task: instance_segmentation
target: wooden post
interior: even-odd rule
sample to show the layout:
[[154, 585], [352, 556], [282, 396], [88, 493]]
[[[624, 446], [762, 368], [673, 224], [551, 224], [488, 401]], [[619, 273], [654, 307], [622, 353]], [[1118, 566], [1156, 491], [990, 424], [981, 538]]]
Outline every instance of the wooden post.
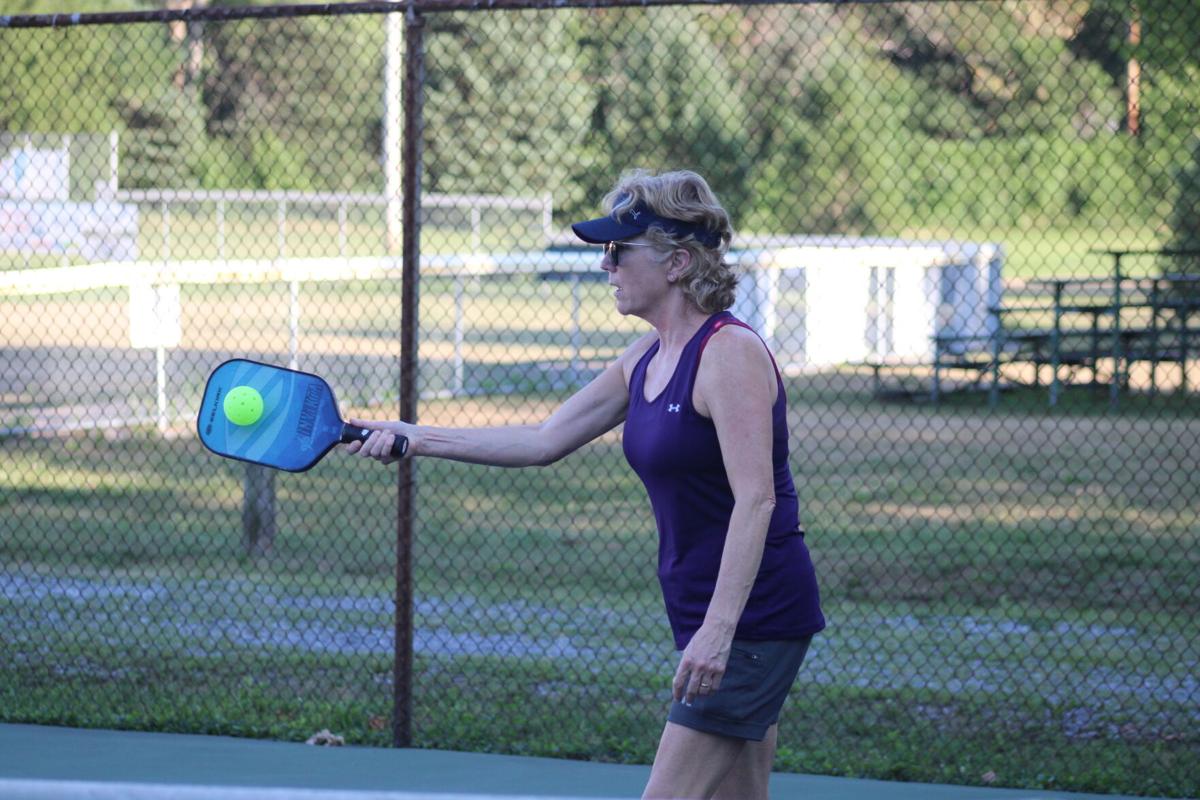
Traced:
[[931, 392], [931, 401], [933, 405], [939, 404], [941, 395], [941, 363], [942, 339], [940, 335], [934, 335], [934, 344], [933, 369]]
[[261, 465], [247, 464], [245, 469], [242, 514], [244, 553], [253, 558], [269, 554], [273, 548], [277, 530], [275, 479], [274, 471]]
[[1056, 407], [1059, 398], [1060, 390], [1059, 368], [1060, 364], [1061, 330], [1063, 281], [1055, 281], [1053, 300], [1054, 305], [1053, 314], [1053, 325], [1051, 333], [1051, 357], [1052, 377], [1049, 398], [1049, 406]]
[[1110, 387], [1110, 407], [1114, 410], [1119, 408], [1122, 373], [1122, 317], [1121, 313], [1122, 301], [1121, 283], [1123, 279], [1121, 265], [1122, 252], [1117, 251], [1113, 253], [1114, 261], [1112, 312], [1113, 316], [1112, 339], [1112, 346], [1113, 372]]
[[1179, 390], [1185, 396], [1188, 390], [1187, 365], [1189, 354], [1189, 329], [1188, 329], [1191, 306], [1185, 303], [1179, 310], [1178, 315], [1180, 319], [1180, 363], [1181, 373]]
[[992, 363], [991, 368], [991, 383], [989, 391], [989, 409], [994, 411], [998, 406], [999, 396], [1000, 362], [1002, 347], [1002, 319], [997, 311], [997, 324], [995, 329], [992, 333], [991, 350]]
[[1157, 370], [1159, 359], [1158, 345], [1159, 341], [1159, 278], [1152, 279], [1150, 301], [1151, 311], [1150, 334], [1150, 392], [1152, 397], [1157, 395]]
[[457, 397], [465, 393], [465, 358], [464, 354], [465, 334], [465, 279], [462, 274], [455, 272], [453, 279], [454, 314], [453, 331], [453, 380], [451, 392], [453, 397]]

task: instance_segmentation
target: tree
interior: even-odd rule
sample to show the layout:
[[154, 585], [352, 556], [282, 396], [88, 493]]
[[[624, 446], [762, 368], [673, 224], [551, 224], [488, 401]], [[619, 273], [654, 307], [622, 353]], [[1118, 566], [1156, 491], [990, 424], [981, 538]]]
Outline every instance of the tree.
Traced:
[[122, 152], [120, 183], [125, 188], [182, 188], [196, 185], [200, 170], [200, 158], [205, 146], [205, 135], [202, 108], [194, 91], [182, 90], [168, 84], [155, 93], [147, 95], [133, 94], [117, 98], [113, 104], [121, 117], [125, 131], [121, 138]]
[[114, 87], [96, 87], [93, 75], [113, 75], [121, 49], [118, 34], [111, 30], [68, 29], [64, 30], [31, 29], [27, 30], [0, 31], [0, 83], [0, 129], [28, 133], [93, 133], [110, 131], [119, 124], [111, 102], [118, 89]]
[[[1178, 169], [1175, 176], [1177, 193], [1169, 220], [1173, 236], [1169, 246], [1174, 249], [1200, 251], [1200, 137], [1196, 137], [1192, 143], [1190, 163]], [[1193, 255], [1167, 260], [1164, 264], [1165, 271], [1181, 271], [1194, 276], [1200, 276], [1200, 255]]]
[[[222, 145], [215, 151], [240, 166], [235, 177], [251, 188], [346, 190], [383, 190], [379, 164], [382, 105], [381, 82], [384, 42], [382, 17], [291, 18], [211, 23], [204, 25], [205, 59], [203, 90], [207, 133]], [[216, 164], [212, 174], [229, 174]]]
[[1140, 41], [1130, 44], [1130, 53], [1144, 64], [1170, 69], [1177, 69], [1183, 65], [1200, 66], [1200, 7], [1189, 0], [1096, 0], [1096, 6], [1108, 9], [1115, 7], [1122, 12], [1127, 20], [1140, 22], [1141, 33]]
[[583, 73], [577, 86], [585, 92], [589, 118], [575, 182], [581, 187], [587, 212], [594, 210], [595, 201], [610, 188], [621, 171], [638, 166], [656, 171], [684, 168], [694, 169], [708, 179], [736, 220], [748, 210], [750, 162], [744, 123], [746, 112], [731, 69], [701, 23], [706, 15], [688, 8], [665, 8], [650, 10], [607, 10], [590, 12], [587, 19], [577, 17], [576, 40], [580, 48]]
[[[1129, 53], [1141, 62], [1152, 83], [1146, 95], [1143, 111], [1147, 126], [1158, 126], [1156, 133], [1160, 143], [1156, 150], [1170, 170], [1174, 180], [1172, 204], [1168, 219], [1172, 235], [1170, 248], [1200, 250], [1200, 141], [1195, 114], [1197, 99], [1196, 85], [1200, 85], [1200, 7], [1185, 0], [1138, 0], [1127, 12], [1140, 21], [1140, 41], [1129, 45]], [[1164, 270], [1200, 274], [1200, 257], [1164, 260]], [[1106, 6], [1115, 0], [1105, 0]]]
[[568, 180], [586, 130], [587, 110], [578, 82], [579, 76], [570, 29], [559, 15], [534, 19], [540, 12], [507, 12], [499, 14], [439, 14], [428, 17], [425, 110], [425, 190], [446, 193], [488, 193], [519, 196], [540, 196], [550, 192], [559, 206], [579, 201], [577, 192]]

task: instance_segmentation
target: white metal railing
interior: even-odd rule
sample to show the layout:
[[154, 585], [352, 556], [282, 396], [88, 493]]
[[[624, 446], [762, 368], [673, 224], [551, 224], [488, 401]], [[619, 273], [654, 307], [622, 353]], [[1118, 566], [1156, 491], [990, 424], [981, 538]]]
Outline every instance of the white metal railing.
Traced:
[[[999, 302], [1002, 255], [995, 246], [973, 243], [901, 242], [793, 237], [786, 246], [735, 250], [729, 256], [744, 272], [733, 311], [773, 343], [781, 366], [788, 371], [818, 369], [869, 358], [933, 358], [933, 336], [987, 332], [993, 320], [987, 309]], [[399, 278], [400, 257], [399, 256], [115, 262], [72, 267], [0, 272], [0, 297], [41, 296], [116, 287], [129, 291], [130, 347], [157, 351], [156, 408], [158, 423], [165, 430], [172, 420], [164, 367], [167, 352], [179, 346], [183, 316], [180, 286], [190, 284], [283, 284], [287, 286], [287, 354], [292, 364], [297, 363], [304, 316], [302, 284]], [[582, 375], [584, 346], [583, 281], [599, 275], [599, 249], [579, 250], [436, 254], [421, 256], [421, 278], [444, 278], [452, 305], [449, 397], [467, 391], [467, 309], [472, 281], [482, 277], [553, 276], [570, 284], [569, 373]]]

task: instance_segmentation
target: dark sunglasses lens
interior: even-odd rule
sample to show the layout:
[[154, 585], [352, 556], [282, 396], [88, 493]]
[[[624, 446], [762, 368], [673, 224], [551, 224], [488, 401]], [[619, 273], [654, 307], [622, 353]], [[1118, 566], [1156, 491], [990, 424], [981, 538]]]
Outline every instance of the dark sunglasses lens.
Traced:
[[604, 250], [610, 261], [614, 266], [618, 266], [619, 250], [619, 243], [615, 242], [607, 242], [604, 247]]

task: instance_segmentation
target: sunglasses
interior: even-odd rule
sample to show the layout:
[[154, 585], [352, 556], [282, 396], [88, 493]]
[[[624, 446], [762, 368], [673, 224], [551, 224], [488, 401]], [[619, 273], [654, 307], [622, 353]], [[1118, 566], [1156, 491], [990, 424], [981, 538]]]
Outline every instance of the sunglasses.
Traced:
[[619, 266], [619, 255], [621, 247], [653, 247], [654, 244], [623, 241], [611, 241], [603, 244], [603, 250], [604, 254], [610, 261], [613, 266]]

